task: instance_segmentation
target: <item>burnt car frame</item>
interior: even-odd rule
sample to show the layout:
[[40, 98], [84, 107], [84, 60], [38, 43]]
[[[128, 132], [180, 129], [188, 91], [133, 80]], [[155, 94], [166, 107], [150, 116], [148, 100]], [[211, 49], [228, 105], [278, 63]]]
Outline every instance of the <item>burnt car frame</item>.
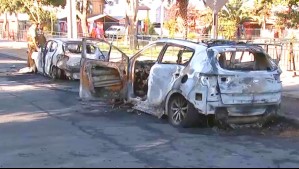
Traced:
[[[82, 53], [82, 39], [69, 39], [57, 38], [55, 39], [49, 39], [46, 43], [44, 48], [39, 51], [32, 54], [32, 58], [35, 62], [37, 67], [38, 72], [50, 77], [54, 79], [61, 79], [65, 78], [74, 80], [78, 80], [80, 76], [80, 65]], [[86, 44], [87, 52], [85, 56], [91, 59], [100, 60], [105, 60], [104, 55], [102, 50], [96, 47], [91, 44]], [[107, 42], [102, 42], [108, 45], [111, 45]]]
[[228, 123], [252, 123], [263, 119], [269, 115], [276, 114], [280, 108], [282, 87], [280, 79], [281, 70], [265, 51], [261, 46], [252, 44], [221, 44], [215, 45], [200, 43], [196, 43], [184, 40], [162, 39], [150, 44], [130, 58], [114, 46], [110, 49], [107, 58], [118, 56], [118, 59], [106, 62], [89, 59], [85, 57], [85, 44], [90, 43], [97, 40], [91, 39], [83, 39], [83, 49], [80, 76], [80, 97], [84, 99], [122, 99], [135, 105], [135, 109], [160, 117], [167, 115], [170, 123], [176, 126], [187, 127], [196, 125], [204, 122], [205, 117], [209, 115], [214, 115], [216, 119]]

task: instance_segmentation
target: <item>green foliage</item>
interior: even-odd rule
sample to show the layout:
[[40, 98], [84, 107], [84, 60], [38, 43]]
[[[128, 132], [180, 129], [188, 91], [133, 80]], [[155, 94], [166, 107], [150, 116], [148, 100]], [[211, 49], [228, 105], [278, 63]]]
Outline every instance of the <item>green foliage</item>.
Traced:
[[219, 28], [219, 36], [221, 36], [225, 38], [226, 39], [233, 39], [235, 36], [237, 29], [237, 25], [236, 21], [230, 20], [220, 20], [219, 26], [220, 24], [221, 26]]
[[57, 7], [60, 6], [64, 7], [66, 4], [66, 0], [44, 0], [44, 3], [42, 4], [55, 6]]
[[171, 19], [167, 21], [167, 23], [166, 21], [164, 25], [167, 30], [169, 31], [169, 36], [172, 38], [174, 38], [176, 31], [177, 27], [176, 20], [175, 19]]
[[247, 0], [232, 0], [227, 4], [226, 4], [224, 10], [223, 8], [219, 14], [219, 35], [222, 36], [223, 36], [228, 39], [232, 39], [235, 35], [237, 30], [237, 27], [238, 25], [243, 23], [250, 18], [251, 18], [251, 11], [244, 6], [245, 2], [249, 1]]
[[154, 25], [152, 23], [149, 28], [149, 34], [152, 35], [158, 35], [155, 30], [154, 27]]
[[42, 9], [41, 7], [45, 5], [58, 6], [65, 6], [66, 1], [64, 0], [38, 0], [41, 2], [38, 4], [36, 4], [35, 1], [31, 0], [1, 0], [0, 7], [0, 13], [8, 12], [13, 13], [23, 12], [28, 14], [33, 21], [38, 22], [45, 21], [44, 19], [45, 17], [43, 16], [47, 16], [47, 12]]
[[1, 0], [0, 7], [0, 14], [3, 13], [7, 12], [12, 13], [18, 12], [20, 9], [20, 4], [19, 0]]
[[284, 6], [288, 8], [288, 10], [275, 13], [275, 16], [277, 16], [277, 23], [276, 27], [287, 27], [291, 28], [292, 27], [296, 27], [299, 22], [299, 12], [294, 9], [299, 7], [299, 1], [297, 0], [255, 0], [255, 8], [253, 12], [255, 13], [256, 17], [255, 17], [257, 21], [264, 24], [269, 16], [273, 15], [271, 10], [277, 5]]
[[192, 32], [190, 33], [188, 33], [187, 38], [190, 39], [196, 39], [197, 38], [197, 34]]
[[232, 0], [227, 4], [226, 4], [224, 9], [222, 10], [221, 11], [219, 15], [220, 19], [224, 20], [231, 21], [235, 22], [236, 24], [240, 24], [243, 22], [251, 16], [251, 11], [250, 11], [243, 5], [249, 0]]
[[289, 10], [276, 13], [276, 15], [278, 18], [278, 25], [283, 26], [281, 27], [296, 28], [299, 24], [299, 11], [295, 9], [299, 9], [299, 1], [297, 0], [285, 0], [285, 4]]

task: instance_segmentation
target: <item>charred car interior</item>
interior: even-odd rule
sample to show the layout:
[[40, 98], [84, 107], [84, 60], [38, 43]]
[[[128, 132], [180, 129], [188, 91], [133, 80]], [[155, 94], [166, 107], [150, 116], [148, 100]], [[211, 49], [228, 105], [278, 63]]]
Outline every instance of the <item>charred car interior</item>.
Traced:
[[132, 79], [133, 83], [134, 95], [133, 97], [139, 97], [145, 99], [147, 95], [148, 91], [148, 80], [152, 66], [156, 63], [160, 53], [164, 46], [164, 44], [156, 44], [154, 45], [149, 47], [138, 53], [136, 59], [132, 61], [133, 76]]

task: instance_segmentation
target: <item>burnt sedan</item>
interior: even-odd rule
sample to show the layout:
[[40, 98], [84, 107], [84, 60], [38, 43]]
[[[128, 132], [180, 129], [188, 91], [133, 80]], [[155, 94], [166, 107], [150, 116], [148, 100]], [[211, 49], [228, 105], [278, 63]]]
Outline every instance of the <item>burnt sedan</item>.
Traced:
[[[55, 79], [61, 79], [65, 78], [69, 79], [78, 80], [80, 76], [79, 74], [80, 70], [80, 63], [82, 56], [82, 39], [51, 39], [47, 41], [45, 48], [41, 50], [32, 54], [32, 57], [36, 64], [37, 70], [38, 72]], [[100, 50], [100, 48], [91, 44], [86, 44], [86, 52], [85, 57], [96, 60], [105, 60], [107, 54], [105, 54], [105, 50], [108, 51], [110, 43], [102, 41], [108, 48]]]
[[110, 49], [108, 58], [115, 58], [105, 62], [91, 59], [84, 57], [88, 43], [97, 43], [90, 39], [83, 39], [83, 61], [81, 65], [80, 98], [91, 99], [97, 98], [106, 99], [122, 99], [135, 105], [135, 109], [160, 117], [166, 115], [173, 126], [188, 127], [205, 122], [205, 117], [212, 115], [219, 121], [230, 123], [251, 123], [263, 120], [270, 115], [276, 115], [280, 107], [282, 86], [280, 79], [281, 71], [277, 65], [270, 57], [261, 46], [252, 44], [225, 43], [216, 45], [203, 43], [195, 43], [190, 41], [165, 39], [159, 40], [147, 46], [130, 58], [115, 47]]

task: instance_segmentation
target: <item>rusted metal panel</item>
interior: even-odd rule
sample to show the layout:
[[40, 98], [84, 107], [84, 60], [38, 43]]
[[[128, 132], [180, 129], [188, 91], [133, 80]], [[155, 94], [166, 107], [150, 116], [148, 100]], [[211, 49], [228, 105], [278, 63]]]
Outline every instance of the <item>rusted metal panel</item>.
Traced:
[[80, 81], [82, 81], [82, 93], [89, 93], [85, 96], [88, 98], [94, 98], [96, 97], [104, 99], [119, 99], [124, 98], [126, 89], [124, 87], [126, 83], [126, 76], [123, 75], [124, 70], [120, 68], [125, 68], [120, 66], [120, 63], [113, 63], [94, 60], [87, 60], [83, 65], [81, 74], [82, 74], [81, 78], [84, 78]]

